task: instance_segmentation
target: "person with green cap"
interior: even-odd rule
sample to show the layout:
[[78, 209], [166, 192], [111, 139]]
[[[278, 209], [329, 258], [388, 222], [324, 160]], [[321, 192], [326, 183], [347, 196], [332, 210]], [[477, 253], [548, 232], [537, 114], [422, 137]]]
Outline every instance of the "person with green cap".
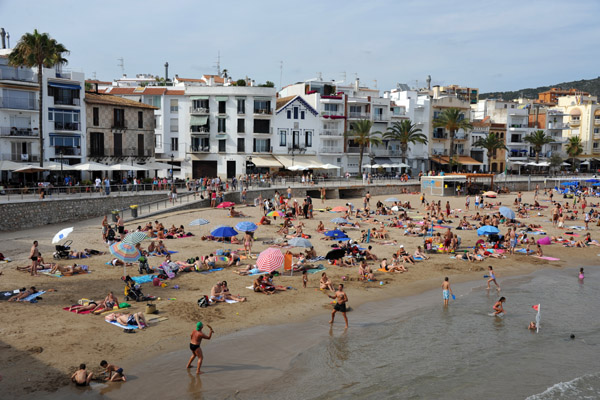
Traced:
[[190, 368], [193, 361], [197, 356], [198, 362], [196, 374], [198, 375], [203, 373], [200, 370], [203, 360], [203, 355], [202, 350], [200, 347], [202, 339], [210, 340], [214, 331], [210, 325], [206, 325], [210, 329], [210, 333], [207, 335], [202, 332], [203, 324], [201, 321], [196, 324], [196, 329], [191, 333], [190, 349], [193, 353], [186, 367], [186, 368]]

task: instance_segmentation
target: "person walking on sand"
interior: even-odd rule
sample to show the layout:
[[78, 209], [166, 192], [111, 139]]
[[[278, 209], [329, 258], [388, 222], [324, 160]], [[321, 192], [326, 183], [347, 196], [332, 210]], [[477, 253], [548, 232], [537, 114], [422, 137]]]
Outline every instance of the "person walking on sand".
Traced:
[[322, 188], [321, 186], [320, 193], [322, 204], [324, 204], [326, 197], [326, 190], [323, 186]]
[[500, 287], [496, 280], [496, 278], [495, 274], [491, 265], [489, 266], [488, 267], [489, 278], [487, 281], [487, 288], [485, 289], [489, 290], [490, 288], [490, 282], [493, 282], [496, 286], [498, 291], [500, 291]]
[[335, 302], [334, 308], [332, 312], [331, 319], [329, 323], [333, 325], [336, 312], [341, 312], [344, 318], [345, 322], [345, 328], [348, 329], [348, 320], [346, 314], [347, 308], [346, 303], [348, 302], [348, 298], [346, 294], [343, 289], [345, 285], [340, 284], [334, 296], [328, 295], [329, 298], [337, 300]]
[[186, 368], [190, 368], [193, 361], [197, 356], [198, 360], [196, 375], [204, 373], [200, 371], [202, 365], [203, 359], [203, 355], [201, 347], [200, 348], [202, 339], [210, 340], [214, 331], [208, 324], [207, 326], [210, 330], [209, 336], [202, 332], [203, 324], [201, 321], [196, 324], [196, 329], [192, 333], [189, 347], [193, 354], [187, 364]]
[[493, 307], [494, 313], [493, 315], [498, 316], [502, 315], [500, 314], [505, 314], [505, 310], [503, 308], [503, 304], [506, 300], [505, 297], [501, 297], [494, 305]]
[[469, 211], [470, 199], [470, 195], [467, 195], [465, 201], [466, 212], [467, 211]]
[[449, 303], [449, 299], [451, 294], [453, 294], [450, 286], [449, 279], [448, 277], [445, 277], [445, 279], [441, 286], [442, 286], [443, 292], [443, 297], [444, 307], [447, 307]]
[[39, 264], [39, 259], [41, 255], [38, 249], [38, 240], [34, 241], [30, 251], [30, 257], [29, 257], [32, 262], [31, 271], [31, 276], [38, 276], [37, 272], [37, 268]]

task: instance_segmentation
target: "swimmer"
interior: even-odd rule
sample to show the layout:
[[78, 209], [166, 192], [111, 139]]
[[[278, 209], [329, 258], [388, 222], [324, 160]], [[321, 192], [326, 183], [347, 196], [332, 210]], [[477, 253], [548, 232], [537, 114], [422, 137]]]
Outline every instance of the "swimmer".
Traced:
[[493, 270], [492, 266], [488, 266], [489, 279], [487, 281], [487, 288], [485, 289], [489, 290], [490, 288], [490, 282], [493, 282], [496, 286], [498, 291], [500, 291], [501, 290], [499, 285], [496, 280], [496, 277]]
[[585, 278], [584, 273], [584, 268], [580, 268], [579, 274], [578, 277], [580, 282], [583, 282], [584, 278]]
[[532, 321], [532, 323], [531, 321], [528, 327], [529, 330], [537, 330], [537, 328], [536, 323]]
[[214, 330], [208, 325], [206, 326], [210, 329], [210, 333], [207, 336], [202, 330], [203, 326], [204, 326], [202, 322], [198, 322], [196, 325], [196, 328], [192, 333], [189, 347], [192, 352], [192, 355], [187, 364], [186, 368], [190, 368], [193, 361], [197, 356], [198, 360], [196, 374], [199, 375], [204, 373], [200, 371], [202, 365], [203, 359], [203, 355], [202, 351], [200, 347], [202, 339], [210, 340], [213, 334]]
[[505, 310], [503, 308], [503, 304], [506, 300], [505, 297], [502, 297], [494, 304], [493, 309], [495, 311], [493, 315], [498, 316], [502, 315], [500, 314], [505, 314]]

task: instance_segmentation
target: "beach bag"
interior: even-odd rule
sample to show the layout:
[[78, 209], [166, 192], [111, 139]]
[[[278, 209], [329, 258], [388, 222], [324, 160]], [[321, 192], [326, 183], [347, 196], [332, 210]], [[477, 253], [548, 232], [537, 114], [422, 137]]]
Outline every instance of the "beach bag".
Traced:
[[209, 306], [209, 300], [207, 296], [205, 295], [198, 299], [198, 306], [202, 308], [205, 308]]
[[145, 311], [146, 314], [156, 314], [158, 311], [155, 304], [149, 303], [147, 303]]
[[160, 286], [160, 280], [157, 276], [156, 278], [153, 278], [152, 283], [153, 281], [153, 286]]

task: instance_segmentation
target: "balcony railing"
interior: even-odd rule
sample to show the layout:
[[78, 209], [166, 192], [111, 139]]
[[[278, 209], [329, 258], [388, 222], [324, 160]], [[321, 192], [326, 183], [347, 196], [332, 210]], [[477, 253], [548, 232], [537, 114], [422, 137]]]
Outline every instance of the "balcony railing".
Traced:
[[343, 153], [343, 147], [341, 146], [321, 146], [320, 149], [321, 153]]
[[17, 162], [39, 162], [39, 155], [15, 153], [9, 153], [5, 154], [0, 154], [0, 159], [5, 160], [7, 160]]
[[469, 136], [470, 135], [462, 133], [464, 134], [455, 134], [454, 140], [465, 140], [469, 139]]
[[38, 103], [37, 99], [21, 99], [6, 97], [0, 97], [0, 108], [5, 108], [25, 110], [38, 110]]
[[272, 110], [270, 109], [254, 109], [254, 114], [257, 115], [270, 115], [272, 114]]
[[377, 122], [378, 121], [388, 121], [390, 118], [386, 115], [381, 115], [375, 114], [373, 119]]
[[120, 130], [127, 129], [127, 125], [126, 125], [125, 121], [121, 121], [117, 122], [113, 122], [112, 126], [110, 127], [113, 129]]
[[442, 156], [444, 155], [448, 155], [448, 149], [439, 150], [435, 149], [432, 150], [432, 155]]
[[359, 112], [350, 112], [349, 114], [349, 118], [360, 119], [369, 119], [370, 117], [371, 116], [367, 113]]
[[435, 139], [448, 139], [448, 134], [444, 132], [445, 133], [434, 132], [432, 136], [434, 140]]
[[594, 124], [596, 125], [600, 125], [600, 118], [595, 118], [594, 120]]
[[210, 153], [210, 146], [203, 146], [197, 145], [199, 146], [191, 145], [190, 144], [188, 153]]
[[326, 111], [322, 111], [321, 114], [322, 116], [327, 117], [333, 116], [335, 117], [342, 116], [344, 115], [344, 111], [334, 110], [336, 111], [324, 110]]
[[[566, 124], [559, 122], [549, 122], [548, 125], [548, 129], [567, 129], [569, 128], [568, 124]], [[600, 120], [599, 119], [597, 123], [600, 124]]]
[[343, 132], [336, 130], [323, 130], [320, 132], [320, 136], [334, 136], [339, 137], [343, 136]]
[[34, 138], [39, 137], [37, 128], [34, 129], [30, 128], [5, 127], [0, 127], [0, 136], [24, 137], [29, 137]]
[[190, 132], [192, 135], [195, 134], [199, 135], [203, 134], [205, 135], [210, 133], [210, 129], [209, 127], [205, 127], [191, 126], [190, 128]]
[[[360, 152], [360, 147], [348, 147], [346, 151], [347, 153], [354, 154], [359, 154]], [[369, 150], [370, 149], [366, 148], [365, 147], [364, 154], [368, 154]]]
[[191, 105], [190, 109], [190, 113], [193, 114], [209, 114], [210, 111], [209, 108], [199, 107], [192, 107]]
[[54, 97], [53, 104], [56, 105], [76, 106], [80, 106], [81, 102], [79, 98], [66, 98]]
[[74, 131], [79, 131], [80, 129], [80, 123], [74, 122], [54, 122], [54, 128], [55, 130]]
[[81, 154], [81, 149], [79, 148], [73, 147], [59, 146], [55, 146], [54, 149], [55, 155], [58, 155], [62, 153], [63, 156], [80, 156]]
[[37, 79], [31, 70], [19, 69], [11, 68], [9, 69], [0, 67], [0, 80], [10, 80], [36, 83]]

